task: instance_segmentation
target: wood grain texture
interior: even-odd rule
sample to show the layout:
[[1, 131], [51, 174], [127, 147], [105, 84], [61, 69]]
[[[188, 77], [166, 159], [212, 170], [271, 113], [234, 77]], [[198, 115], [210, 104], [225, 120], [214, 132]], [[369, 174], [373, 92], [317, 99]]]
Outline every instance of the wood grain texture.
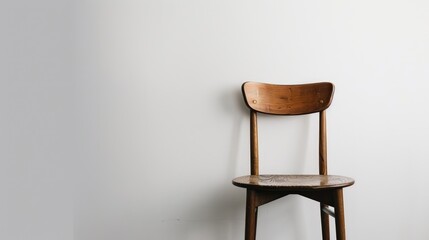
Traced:
[[284, 115], [296, 115], [312, 113], [323, 111], [330, 106], [332, 100], [334, 89], [334, 84], [326, 82], [296, 85], [277, 85], [264, 83], [246, 82], [242, 85], [242, 89], [246, 104], [250, 108], [258, 112], [269, 114]]
[[336, 230], [336, 234], [337, 240], [346, 240], [345, 227], [344, 209], [343, 196], [343, 189], [341, 188], [336, 190], [334, 195], [335, 197], [335, 218]]
[[324, 110], [320, 112], [319, 117], [319, 174], [322, 175], [326, 175], [328, 174], [327, 167], [327, 143], [326, 122], [326, 111]]
[[[343, 188], [354, 184], [354, 180], [348, 177], [332, 175], [328, 175], [327, 150], [326, 109], [331, 105], [335, 85], [326, 82], [309, 84], [293, 85], [278, 85], [262, 83], [246, 82], [241, 86], [245, 102], [250, 109], [250, 175], [235, 178], [232, 182], [235, 186], [247, 188], [245, 240], [256, 240], [256, 234], [258, 207], [270, 202], [291, 194], [297, 194], [320, 203], [322, 234], [322, 240], [330, 240], [329, 225], [329, 215], [322, 210], [327, 206], [335, 208], [337, 240], [345, 240], [345, 232], [343, 198]], [[262, 113], [276, 115], [296, 115], [307, 114], [319, 112], [319, 175], [259, 175], [258, 129], [257, 114]]]
[[328, 175], [248, 175], [246, 176], [242, 176], [234, 179], [233, 184], [237, 186], [252, 189], [279, 190], [311, 190], [330, 189], [346, 187], [352, 185], [355, 181], [351, 178], [342, 176]]
[[257, 113], [254, 111], [250, 111], [250, 148], [251, 162], [250, 160], [251, 166], [251, 175], [259, 175], [259, 159], [258, 140], [258, 136], [257, 117]]
[[254, 191], [249, 189], [247, 190], [246, 205], [246, 214], [245, 235], [245, 239], [248, 240], [255, 240], [256, 238], [257, 218], [258, 213], [257, 198], [257, 193]]
[[322, 235], [322, 240], [330, 240], [330, 233], [329, 220], [329, 215], [323, 211], [323, 207], [324, 208], [328, 206], [320, 202], [320, 210]]

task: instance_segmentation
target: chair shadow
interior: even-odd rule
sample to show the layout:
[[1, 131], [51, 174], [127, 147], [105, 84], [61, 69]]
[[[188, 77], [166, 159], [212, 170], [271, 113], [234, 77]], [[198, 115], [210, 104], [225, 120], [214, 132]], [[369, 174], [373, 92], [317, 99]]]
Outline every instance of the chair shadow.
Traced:
[[233, 88], [235, 90], [225, 91], [220, 95], [218, 100], [223, 116], [229, 117], [231, 121], [230, 135], [225, 137], [228, 142], [227, 157], [227, 163], [223, 172], [223, 178], [222, 182], [215, 186], [210, 193], [197, 201], [185, 211], [186, 218], [180, 219], [174, 219], [164, 222], [165, 228], [171, 229], [175, 229], [175, 239], [192, 239], [219, 240], [238, 239], [235, 235], [236, 229], [232, 226], [243, 226], [243, 231], [239, 231], [244, 233], [244, 215], [245, 199], [244, 195], [245, 191], [238, 189], [232, 185], [231, 181], [236, 173], [238, 157], [240, 150], [239, 143], [243, 124], [248, 124], [244, 121], [248, 113], [246, 108], [242, 103], [242, 98], [240, 88]]
[[[204, 196], [204, 201], [199, 201], [187, 210], [187, 219], [177, 219], [164, 224], [173, 224], [176, 231], [176, 239], [184, 239], [227, 240], [244, 238], [245, 201], [245, 189], [241, 189], [232, 185], [231, 180], [236, 177], [237, 171], [241, 161], [248, 163], [249, 159], [238, 159], [243, 149], [240, 149], [240, 143], [243, 127], [248, 128], [249, 120], [249, 110], [243, 103], [242, 94], [239, 88], [229, 91], [224, 91], [223, 95], [219, 96], [219, 102], [225, 116], [231, 116], [231, 126], [232, 126], [228, 140], [229, 142], [228, 157], [228, 164], [226, 165], [224, 182], [215, 187], [210, 196]], [[294, 225], [300, 217], [299, 205], [295, 199], [287, 197], [281, 200], [281, 203], [288, 202], [287, 206], [280, 209], [284, 212], [282, 220], [284, 220], [283, 224], [292, 225], [287, 229], [296, 231], [292, 234], [300, 239], [305, 238], [305, 233], [300, 233]], [[302, 125], [299, 125], [299, 130], [303, 130], [305, 134], [294, 140], [304, 144], [300, 146], [306, 146], [308, 138], [308, 119], [306, 119]], [[306, 149], [299, 149], [303, 151], [302, 159], [305, 155]], [[299, 168], [304, 168], [304, 163], [300, 163]], [[274, 208], [279, 209], [277, 205]]]

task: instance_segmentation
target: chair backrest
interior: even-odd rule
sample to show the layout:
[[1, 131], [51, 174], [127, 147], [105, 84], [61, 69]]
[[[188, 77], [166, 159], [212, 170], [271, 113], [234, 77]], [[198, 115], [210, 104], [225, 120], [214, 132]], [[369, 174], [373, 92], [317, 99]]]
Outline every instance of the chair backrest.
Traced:
[[251, 175], [259, 175], [258, 133], [257, 120], [257, 113], [271, 114], [276, 115], [299, 115], [319, 112], [319, 174], [323, 175], [327, 175], [327, 163], [326, 120], [326, 114], [325, 110], [330, 106], [333, 97], [334, 89], [334, 85], [328, 82], [294, 85], [277, 85], [264, 83], [246, 82], [242, 86], [243, 95], [246, 105], [250, 108], [250, 112], [251, 166]]
[[333, 95], [334, 85], [328, 82], [296, 85], [278, 85], [262, 83], [247, 82], [242, 85], [243, 96], [248, 107], [255, 111], [268, 114], [287, 115], [297, 115], [318, 112], [322, 111], [329, 107]]

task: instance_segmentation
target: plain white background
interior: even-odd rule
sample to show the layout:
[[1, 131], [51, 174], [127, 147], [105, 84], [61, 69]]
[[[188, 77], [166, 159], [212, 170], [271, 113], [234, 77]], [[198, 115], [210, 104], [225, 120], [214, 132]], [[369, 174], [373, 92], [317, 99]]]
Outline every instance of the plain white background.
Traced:
[[[231, 178], [249, 173], [248, 116], [241, 98], [240, 85], [247, 80], [292, 84], [331, 80], [336, 86], [334, 101], [328, 112], [329, 173], [350, 176], [356, 179], [356, 185], [345, 190], [346, 225], [349, 239], [425, 240], [429, 235], [426, 217], [429, 213], [427, 188], [429, 117], [426, 106], [429, 74], [429, 2], [416, 0], [363, 0], [251, 1], [163, 0], [152, 1], [50, 0], [29, 1], [20, 0], [0, 2], [0, 238], [11, 240], [106, 240], [128, 239], [191, 240], [195, 239], [218, 240], [243, 239], [245, 191], [231, 185]], [[284, 119], [260, 118], [262, 172], [298, 172], [311, 173], [317, 171], [317, 116]], [[320, 239], [318, 203], [299, 197], [288, 197], [260, 208], [258, 239]]]

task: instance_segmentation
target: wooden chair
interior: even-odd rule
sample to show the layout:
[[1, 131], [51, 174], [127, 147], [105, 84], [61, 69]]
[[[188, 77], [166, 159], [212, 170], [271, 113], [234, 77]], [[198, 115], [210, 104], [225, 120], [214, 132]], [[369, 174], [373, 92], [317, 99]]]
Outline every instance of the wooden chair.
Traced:
[[[297, 85], [276, 85], [263, 83], [247, 82], [242, 85], [242, 91], [245, 102], [250, 109], [250, 125], [251, 175], [244, 176], [236, 178], [232, 181], [235, 186], [247, 188], [246, 207], [245, 240], [255, 240], [258, 207], [272, 201], [290, 194], [297, 194], [319, 202], [320, 204], [321, 221], [323, 240], [330, 240], [329, 225], [329, 215], [335, 218], [337, 240], [346, 240], [345, 229], [343, 199], [343, 188], [354, 184], [354, 180], [348, 177], [328, 175], [327, 170], [326, 115], [326, 109], [330, 106], [334, 90], [334, 84], [326, 82]], [[310, 114], [319, 112], [319, 174], [315, 175], [259, 175], [258, 138], [257, 113], [276, 115], [295, 115]], [[335, 211], [331, 210], [329, 206], [333, 207]]]

